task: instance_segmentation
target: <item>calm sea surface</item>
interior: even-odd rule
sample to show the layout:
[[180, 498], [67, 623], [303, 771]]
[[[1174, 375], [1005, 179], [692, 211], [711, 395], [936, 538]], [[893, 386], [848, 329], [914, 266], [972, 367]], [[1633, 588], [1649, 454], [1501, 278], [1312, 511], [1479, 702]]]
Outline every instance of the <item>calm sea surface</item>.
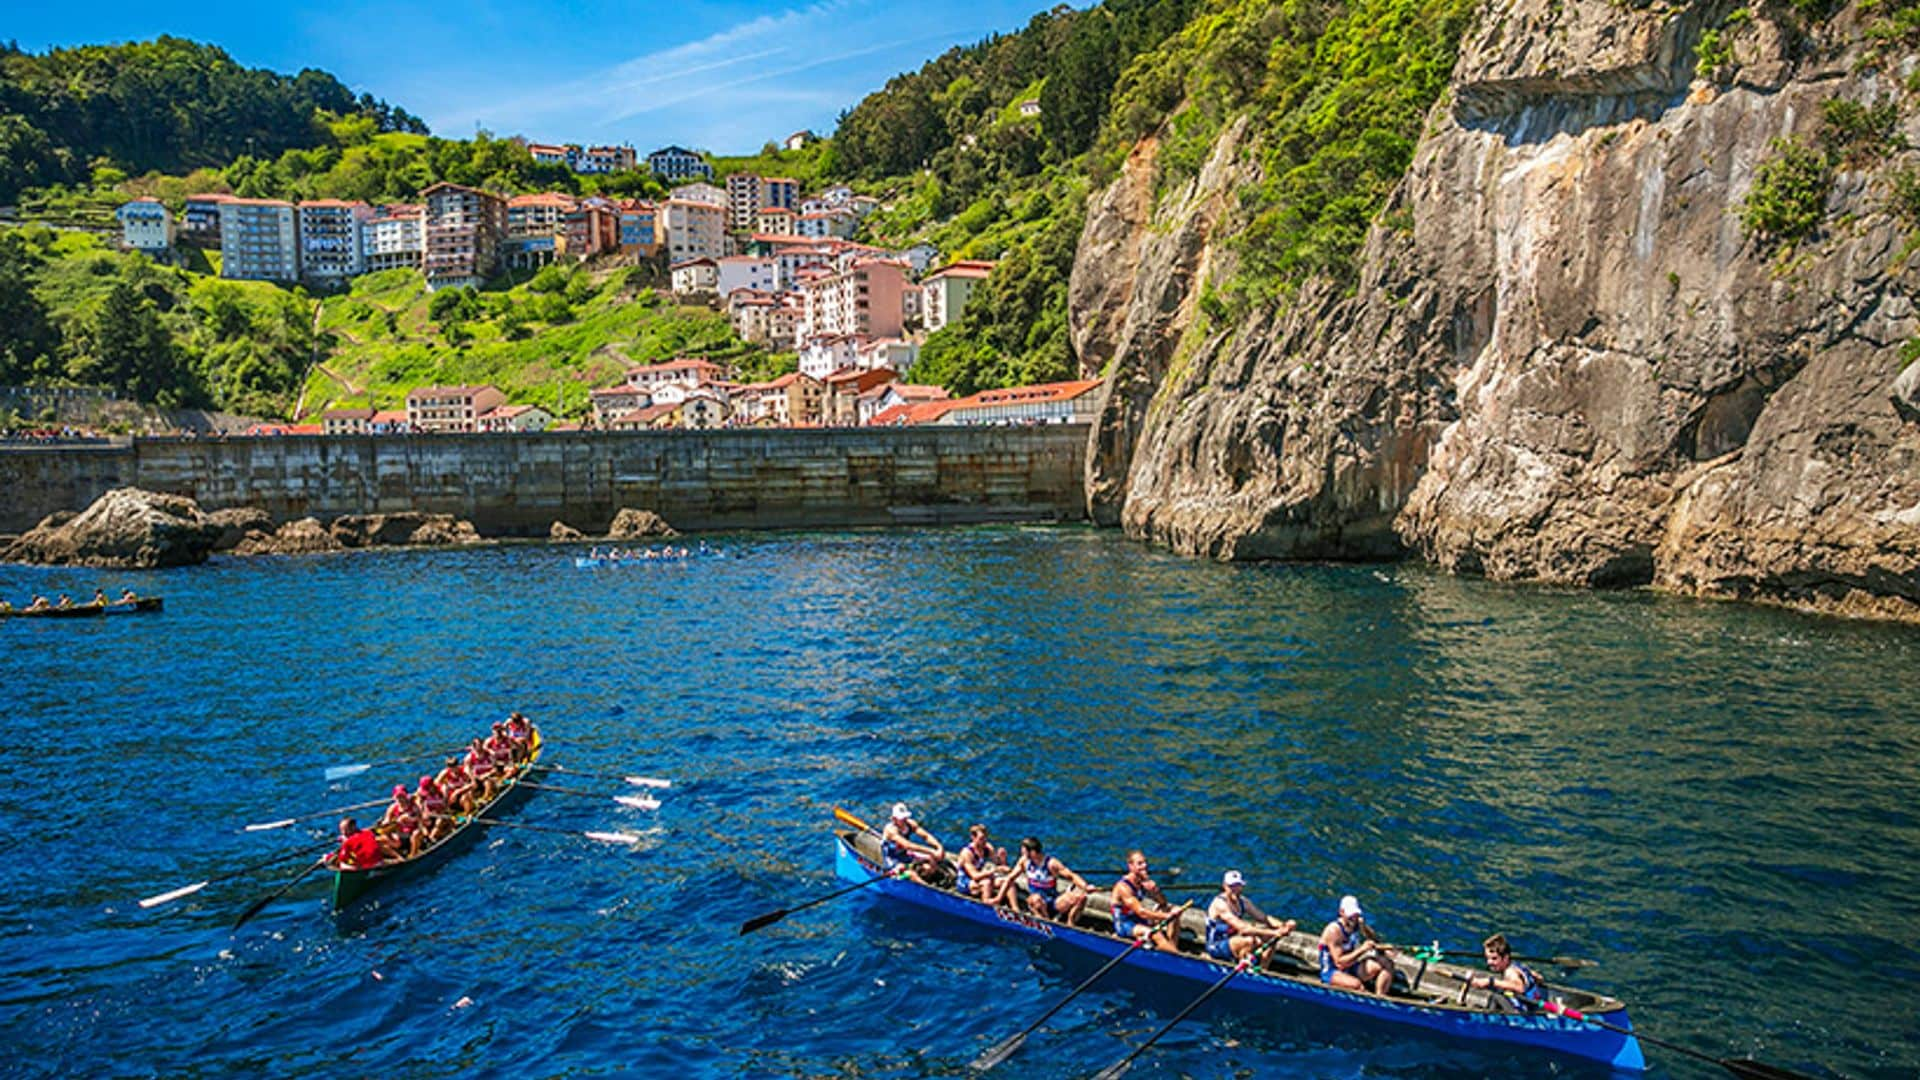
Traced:
[[[959, 1076], [975, 1053], [1031, 1020], [1092, 969], [1075, 956], [850, 896], [741, 939], [742, 920], [834, 889], [829, 811], [840, 804], [874, 820], [903, 798], [953, 844], [979, 819], [1006, 842], [1032, 831], [1078, 868], [1111, 868], [1134, 843], [1194, 880], [1237, 866], [1267, 908], [1316, 924], [1351, 890], [1390, 938], [1469, 945], [1502, 928], [1524, 949], [1596, 959], [1578, 981], [1627, 999], [1642, 1030], [1722, 1055], [1745, 1054], [1823, 1074], [1912, 1077], [1920, 1066], [1920, 631], [1634, 594], [1585, 594], [1455, 580], [1412, 567], [1222, 566], [1183, 560], [1083, 528], [724, 536], [725, 559], [592, 572], [573, 568], [575, 548], [534, 546], [241, 561], [148, 575], [0, 568], [0, 595], [129, 586], [166, 595], [164, 615], [106, 620], [0, 623], [8, 773], [0, 785], [0, 1074]], [[511, 819], [565, 828], [646, 831], [638, 850], [504, 828], [430, 875], [395, 886], [343, 923], [327, 917], [317, 875], [235, 934], [230, 921], [301, 864], [287, 863], [150, 912], [134, 901], [322, 838], [328, 826], [247, 835], [240, 825], [373, 798], [421, 769], [392, 766], [329, 785], [324, 767], [453, 746], [516, 706], [546, 725], [553, 763], [674, 778], [658, 812], [542, 791]], [[1350, 1031], [1316, 1013], [1261, 1016], [1228, 1007], [1185, 1023], [1141, 1060], [1137, 1076], [1532, 1076], [1542, 1069], [1432, 1043]], [[999, 1072], [1016, 1077], [1075, 1076], [1121, 1056], [1193, 995], [1119, 978], [1073, 1003]], [[1659, 1074], [1718, 1075], [1649, 1047]]]

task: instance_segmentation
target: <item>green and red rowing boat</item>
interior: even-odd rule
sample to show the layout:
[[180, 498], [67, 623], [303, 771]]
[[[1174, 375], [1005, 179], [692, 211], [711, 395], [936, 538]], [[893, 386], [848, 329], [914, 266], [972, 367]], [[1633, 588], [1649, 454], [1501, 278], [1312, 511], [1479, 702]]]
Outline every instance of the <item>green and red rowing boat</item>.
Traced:
[[436, 844], [414, 857], [362, 870], [340, 869], [335, 871], [332, 893], [332, 911], [338, 914], [379, 886], [389, 881], [433, 868], [473, 842], [487, 823], [486, 819], [522, 802], [533, 792], [525, 785], [537, 777], [543, 742], [539, 729], [535, 729], [532, 735], [530, 756], [515, 775], [497, 792], [491, 801], [474, 813], [457, 817], [455, 830]]
[[80, 618], [155, 612], [162, 610], [163, 602], [161, 597], [143, 597], [129, 601], [111, 602], [106, 604], [92, 603], [55, 607], [13, 609], [0, 611], [0, 618]]

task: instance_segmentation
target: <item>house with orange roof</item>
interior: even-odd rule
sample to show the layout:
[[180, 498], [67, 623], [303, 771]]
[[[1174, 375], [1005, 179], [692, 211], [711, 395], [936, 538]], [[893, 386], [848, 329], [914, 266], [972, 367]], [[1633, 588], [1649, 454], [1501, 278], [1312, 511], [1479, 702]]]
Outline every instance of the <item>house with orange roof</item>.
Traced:
[[742, 416], [749, 422], [765, 420], [776, 426], [817, 425], [822, 418], [824, 387], [820, 381], [800, 372], [791, 372], [770, 381], [742, 386], [736, 396]]
[[988, 277], [995, 265], [991, 261], [961, 260], [946, 265], [926, 275], [921, 282], [924, 295], [922, 303], [924, 327], [930, 334], [959, 319], [978, 285]]
[[509, 267], [531, 269], [548, 265], [561, 255], [566, 246], [564, 240], [567, 215], [575, 208], [577, 199], [562, 193], [547, 192], [511, 196], [505, 203], [505, 232], [502, 250], [503, 256]]
[[495, 407], [482, 415], [478, 421], [478, 431], [490, 433], [519, 433], [544, 431], [555, 421], [553, 415], [540, 406], [527, 404], [503, 404]]
[[716, 294], [718, 281], [718, 261], [710, 257], [697, 257], [672, 264], [670, 271], [673, 293], [678, 297]]
[[823, 423], [829, 426], [855, 426], [861, 423], [860, 400], [863, 394], [897, 380], [897, 372], [884, 368], [866, 370], [847, 368], [829, 375], [823, 382]]
[[878, 413], [868, 422], [870, 426], [908, 426], [938, 423], [956, 402], [952, 400], [934, 400], [915, 402], [904, 402], [887, 407]]
[[940, 419], [943, 423], [971, 425], [1081, 423], [1091, 422], [1099, 404], [1098, 389], [1104, 380], [1092, 379], [987, 390], [953, 402]]
[[488, 412], [506, 403], [505, 394], [491, 385], [421, 386], [409, 392], [406, 399], [408, 423], [412, 430], [425, 433], [471, 433], [479, 430], [479, 419]]
[[614, 421], [652, 404], [651, 396], [646, 389], [631, 384], [622, 386], [589, 390], [588, 396], [594, 426], [601, 428], [611, 427]]
[[629, 369], [626, 374], [626, 385], [651, 390], [671, 384], [693, 387], [720, 379], [726, 374], [726, 369], [721, 365], [702, 358], [682, 357], [668, 361]]
[[164, 254], [172, 247], [175, 237], [174, 223], [170, 211], [156, 198], [144, 197], [131, 200], [117, 208], [116, 215], [122, 227], [122, 245], [130, 249], [156, 255]]
[[187, 196], [184, 203], [182, 218], [177, 237], [184, 242], [204, 248], [218, 249], [221, 243], [220, 215], [219, 207], [234, 197], [224, 193], [201, 193]]
[[328, 410], [322, 413], [321, 422], [323, 433], [329, 435], [353, 435], [366, 434], [369, 426], [376, 412], [374, 408], [340, 408]]

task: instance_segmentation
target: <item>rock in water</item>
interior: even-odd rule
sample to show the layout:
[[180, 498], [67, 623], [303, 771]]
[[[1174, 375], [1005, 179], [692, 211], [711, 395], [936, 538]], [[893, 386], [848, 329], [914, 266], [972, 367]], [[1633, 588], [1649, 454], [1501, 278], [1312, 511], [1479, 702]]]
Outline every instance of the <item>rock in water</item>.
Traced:
[[2, 556], [7, 561], [138, 569], [191, 565], [204, 562], [223, 531], [187, 497], [126, 488], [111, 490], [78, 515], [53, 514], [10, 546]]
[[342, 545], [334, 534], [312, 516], [285, 524], [273, 533], [252, 532], [235, 547], [234, 554], [241, 555], [282, 554], [310, 554], [342, 550]]
[[375, 546], [436, 545], [477, 542], [479, 537], [472, 524], [448, 514], [400, 512], [387, 514], [345, 515], [335, 519], [330, 526], [331, 533], [341, 546], [352, 548]]
[[271, 515], [260, 509], [249, 507], [238, 507], [217, 510], [207, 515], [209, 521], [218, 527], [220, 531], [212, 550], [216, 553], [231, 551], [237, 547], [249, 536], [256, 533], [269, 534], [275, 529]]
[[556, 521], [550, 526], [549, 539], [556, 542], [573, 541], [583, 539], [583, 533], [561, 521]]
[[618, 513], [608, 531], [608, 540], [629, 540], [656, 537], [675, 537], [679, 533], [656, 513], [649, 510], [626, 508]]

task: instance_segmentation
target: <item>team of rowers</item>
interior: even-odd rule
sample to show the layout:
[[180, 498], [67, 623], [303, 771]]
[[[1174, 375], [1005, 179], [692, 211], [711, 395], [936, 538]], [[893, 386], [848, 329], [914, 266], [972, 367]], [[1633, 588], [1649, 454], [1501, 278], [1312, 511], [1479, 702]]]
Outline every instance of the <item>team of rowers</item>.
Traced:
[[[1078, 926], [1093, 887], [1059, 858], [1046, 853], [1038, 837], [1023, 838], [1018, 859], [1009, 864], [1005, 849], [995, 846], [984, 823], [970, 826], [968, 842], [951, 859], [942, 843], [915, 820], [906, 804], [896, 804], [880, 837], [884, 868], [934, 887], [946, 887], [950, 869], [955, 890], [981, 901], [1018, 910], [1015, 887], [1025, 887], [1025, 906], [1031, 915]], [[1318, 938], [1319, 976], [1324, 985], [1387, 996], [1395, 973], [1392, 946], [1382, 944], [1367, 923], [1358, 899], [1348, 894], [1339, 901], [1336, 917], [1324, 926]], [[1266, 942], [1293, 933], [1298, 923], [1269, 916], [1247, 896], [1245, 876], [1236, 869], [1224, 873], [1220, 892], [1207, 904], [1202, 952], [1225, 963], [1241, 962]], [[1147, 855], [1136, 849], [1127, 855], [1127, 870], [1110, 888], [1110, 911], [1114, 934], [1165, 952], [1180, 953], [1179, 909], [1172, 905], [1150, 874]], [[1483, 952], [1490, 974], [1469, 979], [1471, 987], [1505, 992], [1526, 1003], [1544, 1001], [1544, 988], [1535, 973], [1514, 961], [1505, 935], [1495, 934], [1484, 941]]]
[[[36, 594], [25, 608], [17, 609], [8, 601], [0, 600], [0, 613], [8, 613], [18, 610], [32, 612], [51, 610], [66, 610], [78, 606], [66, 593], [59, 593], [56, 600], [50, 602], [45, 596]], [[103, 607], [118, 604], [132, 604], [141, 599], [130, 589], [125, 590], [118, 600], [110, 600], [104, 590], [98, 589], [89, 603], [93, 606]]]
[[[597, 545], [590, 550], [587, 558], [604, 561], [628, 561], [685, 559], [695, 555], [696, 551], [683, 546], [678, 548], [668, 545], [658, 549], [650, 548], [637, 549], [612, 547], [603, 552]], [[702, 540], [699, 545], [697, 554], [706, 555], [713, 552]]]
[[453, 833], [465, 818], [487, 807], [510, 779], [518, 776], [533, 754], [534, 729], [528, 718], [516, 711], [506, 721], [493, 723], [489, 735], [472, 739], [463, 758], [457, 753], [447, 757], [439, 774], [421, 776], [413, 792], [403, 784], [394, 786], [392, 798], [382, 817], [372, 828], [362, 829], [353, 817], [339, 822], [340, 848], [323, 858], [328, 866], [338, 869], [363, 869], [416, 857]]

